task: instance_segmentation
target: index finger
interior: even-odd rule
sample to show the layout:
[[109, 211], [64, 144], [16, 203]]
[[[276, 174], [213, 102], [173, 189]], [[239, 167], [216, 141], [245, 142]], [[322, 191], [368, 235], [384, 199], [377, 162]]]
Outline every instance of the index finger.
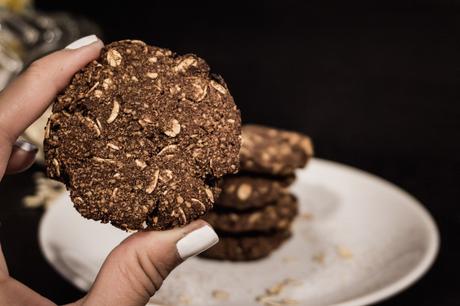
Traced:
[[[19, 135], [43, 113], [54, 98], [68, 83], [73, 75], [87, 64], [98, 57], [103, 44], [97, 37], [92, 36], [92, 43], [77, 49], [64, 49], [53, 53], [38, 60], [31, 64], [29, 68], [0, 93], [0, 136], [4, 136], [13, 144]], [[85, 37], [86, 41], [91, 37]]]

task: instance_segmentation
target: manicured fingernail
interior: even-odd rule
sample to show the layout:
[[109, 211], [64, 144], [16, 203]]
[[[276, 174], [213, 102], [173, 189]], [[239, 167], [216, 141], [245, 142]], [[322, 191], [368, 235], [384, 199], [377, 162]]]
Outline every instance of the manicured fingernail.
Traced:
[[15, 146], [24, 151], [29, 152], [34, 152], [38, 151], [38, 148], [34, 144], [27, 142], [23, 140], [18, 140], [15, 142]]
[[73, 42], [64, 48], [67, 49], [74, 50], [91, 44], [99, 40], [97, 36], [95, 35], [90, 35], [81, 38]]
[[190, 257], [197, 255], [211, 247], [217, 243], [219, 239], [215, 231], [208, 224], [202, 227], [191, 232], [177, 242], [176, 245], [180, 257], [184, 260]]

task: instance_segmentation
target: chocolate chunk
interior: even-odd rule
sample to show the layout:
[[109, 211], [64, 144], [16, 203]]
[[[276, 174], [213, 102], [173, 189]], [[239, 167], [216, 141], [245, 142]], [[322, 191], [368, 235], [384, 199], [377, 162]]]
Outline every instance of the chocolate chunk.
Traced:
[[313, 154], [313, 147], [310, 138], [302, 134], [295, 132], [281, 130], [258, 125], [244, 125], [242, 131], [243, 140], [240, 154], [241, 170], [250, 172], [284, 176], [293, 174], [296, 169], [304, 167]]
[[147, 45], [140, 41], [126, 40], [109, 44], [103, 49], [99, 58], [88, 65], [75, 75], [68, 86], [54, 101], [53, 112], [48, 121], [45, 133], [46, 164], [48, 176], [66, 184], [76, 209], [86, 218], [108, 222], [123, 229], [137, 230], [145, 228], [164, 229], [184, 225], [202, 216], [212, 205], [220, 190], [211, 183], [223, 175], [237, 172], [239, 163], [238, 154], [240, 147], [240, 114], [224, 81], [211, 75], [207, 64], [200, 58], [192, 54], [180, 56], [168, 50]]

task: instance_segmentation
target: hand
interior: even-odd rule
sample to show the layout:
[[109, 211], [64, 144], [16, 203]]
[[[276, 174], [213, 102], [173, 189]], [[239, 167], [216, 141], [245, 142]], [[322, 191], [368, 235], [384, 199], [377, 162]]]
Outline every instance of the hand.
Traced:
[[[145, 305], [153, 294], [159, 289], [163, 281], [172, 270], [184, 260], [205, 250], [218, 241], [217, 235], [206, 222], [199, 220], [184, 227], [162, 232], [140, 232], [132, 235], [112, 251], [103, 265], [92, 287], [86, 296], [70, 305], [111, 305], [132, 306]], [[103, 43], [93, 35], [76, 41], [65, 49], [49, 55], [35, 62], [9, 86], [0, 93], [0, 181], [4, 174], [16, 173], [25, 170], [33, 163], [37, 149], [34, 145], [24, 142], [16, 141], [19, 135], [42, 114], [54, 98], [68, 83], [73, 75], [80, 69], [99, 56]], [[9, 276], [7, 265], [0, 247], [0, 305], [53, 305], [55, 304]]]

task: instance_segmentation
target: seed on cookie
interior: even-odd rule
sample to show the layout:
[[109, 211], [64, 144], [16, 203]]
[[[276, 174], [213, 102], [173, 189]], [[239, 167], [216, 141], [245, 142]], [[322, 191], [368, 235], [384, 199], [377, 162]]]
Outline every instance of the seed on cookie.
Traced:
[[239, 186], [237, 193], [238, 198], [243, 201], [248, 199], [250, 196], [252, 192], [252, 187], [248, 184], [244, 184], [244, 183]]
[[175, 137], [180, 133], [181, 129], [181, 125], [179, 124], [178, 120], [174, 119], [173, 118], [170, 122], [168, 127], [164, 131], [165, 134], [170, 137]]
[[159, 176], [159, 169], [155, 170], [153, 177], [146, 189], [145, 191], [149, 194], [151, 194], [155, 189], [157, 185]]
[[147, 71], [146, 76], [151, 79], [156, 79], [158, 77], [158, 73], [154, 72], [148, 72]]
[[107, 123], [112, 123], [117, 117], [119, 113], [120, 108], [120, 104], [115, 100], [114, 102], [113, 100], [113, 105], [111, 113], [108, 119], [107, 118]]
[[116, 50], [115, 49], [111, 49], [107, 51], [107, 60], [110, 66], [115, 67], [119, 66], [121, 64], [122, 58], [121, 54]]

